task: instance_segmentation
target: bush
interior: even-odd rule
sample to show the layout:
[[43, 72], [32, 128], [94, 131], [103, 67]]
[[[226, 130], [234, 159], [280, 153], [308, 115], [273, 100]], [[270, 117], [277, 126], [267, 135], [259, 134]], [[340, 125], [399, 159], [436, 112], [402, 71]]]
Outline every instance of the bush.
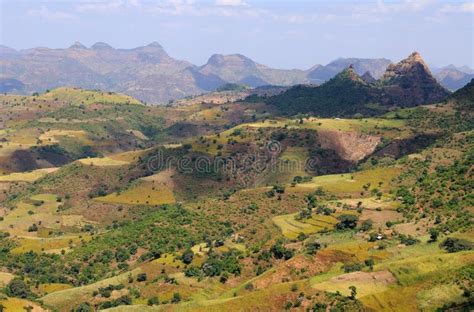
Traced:
[[457, 238], [446, 238], [440, 245], [440, 247], [446, 250], [450, 253], [458, 252], [461, 251], [466, 250], [470, 250], [472, 249], [472, 245], [473, 244], [468, 241]]
[[179, 303], [182, 299], [180, 294], [178, 293], [174, 293], [172, 299], [171, 298], [171, 303]]
[[402, 234], [400, 236], [400, 242], [405, 245], [410, 246], [408, 245], [413, 245], [419, 242], [420, 241], [414, 238], [410, 235], [407, 236]]
[[344, 264], [343, 267], [345, 273], [356, 272], [354, 271], [359, 271], [363, 268], [363, 264], [359, 263], [354, 263], [350, 264]]
[[137, 280], [138, 282], [142, 282], [147, 280], [147, 274], [145, 273], [141, 273], [137, 275]]
[[149, 298], [147, 302], [147, 303], [149, 306], [158, 305], [159, 303], [159, 298], [156, 296]]
[[369, 220], [364, 220], [361, 225], [360, 228], [361, 231], [366, 232], [370, 230], [371, 228], [372, 230], [373, 222], [371, 219], [367, 219]]
[[340, 230], [350, 229], [354, 229], [357, 225], [358, 217], [354, 215], [348, 214], [343, 214], [337, 217], [337, 219], [341, 222], [337, 223], [336, 228]]
[[91, 305], [87, 302], [83, 302], [85, 303], [81, 303], [74, 311], [75, 312], [90, 312], [94, 311], [94, 310]]
[[30, 294], [30, 290], [29, 288], [23, 280], [19, 278], [13, 278], [8, 284], [6, 288], [6, 292], [8, 296], [22, 298], [27, 298]]
[[194, 253], [191, 249], [188, 249], [182, 254], [181, 259], [185, 264], [189, 264], [193, 261]]

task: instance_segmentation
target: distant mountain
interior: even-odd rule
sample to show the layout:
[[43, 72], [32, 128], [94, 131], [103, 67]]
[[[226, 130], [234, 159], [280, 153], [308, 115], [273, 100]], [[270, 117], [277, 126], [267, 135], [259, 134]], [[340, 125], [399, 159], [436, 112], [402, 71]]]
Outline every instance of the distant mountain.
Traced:
[[455, 67], [454, 65], [450, 65], [445, 67], [438, 69], [435, 74], [436, 78], [442, 85], [450, 90], [455, 91], [461, 88], [471, 81], [474, 77], [474, 71], [466, 66], [460, 67]]
[[[213, 91], [224, 84], [231, 83], [243, 84], [252, 87], [268, 86], [269, 85], [285, 87], [308, 83], [319, 84], [326, 82], [351, 65], [355, 73], [362, 76], [363, 81], [375, 83], [373, 78], [381, 78], [390, 63], [387, 59], [340, 58], [326, 65], [316, 65], [308, 70], [295, 69], [291, 70], [276, 69], [260, 64], [241, 54], [233, 54], [229, 55], [213, 54], [205, 65], [197, 66], [185, 61], [175, 59], [168, 55], [159, 43], [153, 42], [148, 45], [131, 49], [116, 49], [104, 42], [97, 42], [89, 48], [78, 41], [65, 49], [36, 48], [18, 51], [6, 46], [0, 46], [0, 91], [27, 94], [44, 91], [62, 86], [69, 86], [90, 89], [99, 89], [125, 93], [143, 101], [156, 104]], [[447, 88], [454, 89], [466, 83], [470, 77], [454, 74], [452, 70], [444, 75], [441, 80]]]
[[19, 51], [0, 45], [0, 91], [5, 92], [14, 92], [28, 94], [35, 92], [41, 92], [61, 86], [71, 86], [89, 89], [98, 89], [122, 92], [147, 102], [156, 103], [164, 103], [173, 100], [212, 91], [227, 83], [239, 83], [255, 87], [266, 85], [280, 85], [287, 86], [307, 82], [305, 70], [277, 70], [257, 63], [242, 55], [213, 55], [205, 65], [199, 66], [170, 57], [159, 43], [155, 42], [148, 45], [131, 49], [116, 49], [103, 42], [97, 42], [89, 48], [79, 42], [76, 42], [66, 49], [37, 48]]
[[376, 114], [387, 110], [392, 107], [411, 107], [417, 105], [435, 103], [443, 100], [450, 94], [433, 77], [419, 54], [415, 52], [407, 58], [396, 64], [390, 64], [379, 81], [368, 82], [369, 76], [364, 73], [364, 79], [358, 75], [352, 64], [327, 82], [319, 86], [296, 86], [279, 95], [269, 97], [266, 102], [279, 108], [283, 114], [313, 113], [322, 116], [346, 116], [358, 113], [369, 114]]
[[273, 69], [257, 63], [245, 56], [240, 54], [225, 55], [217, 54], [213, 54], [209, 59], [207, 63], [199, 68], [199, 72], [206, 74], [213, 74], [220, 77], [222, 79], [232, 83], [240, 83], [248, 85], [252, 87], [257, 87], [267, 85], [292, 85], [307, 82], [306, 77], [306, 72], [302, 70], [285, 70]]
[[334, 77], [335, 75], [351, 65], [353, 66], [355, 71], [358, 75], [362, 75], [368, 71], [372, 76], [376, 78], [380, 78], [383, 74], [387, 67], [391, 62], [390, 60], [381, 58], [382, 59], [373, 59], [351, 58], [340, 58], [324, 66], [318, 66], [310, 70], [308, 74], [308, 79], [313, 83], [319, 84], [324, 82]]

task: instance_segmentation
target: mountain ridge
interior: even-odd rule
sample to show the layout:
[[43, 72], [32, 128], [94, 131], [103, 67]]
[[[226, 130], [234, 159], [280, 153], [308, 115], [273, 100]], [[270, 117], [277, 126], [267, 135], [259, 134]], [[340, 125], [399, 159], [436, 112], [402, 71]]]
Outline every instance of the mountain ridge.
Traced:
[[[199, 66], [184, 60], [178, 60], [169, 55], [160, 43], [156, 42], [130, 49], [115, 48], [104, 42], [97, 42], [88, 47], [76, 41], [71, 47], [55, 49], [45, 47], [17, 50], [1, 45], [0, 50], [0, 88], [3, 92], [29, 94], [67, 85], [89, 89], [100, 89], [126, 93], [146, 102], [157, 104], [212, 91], [221, 85], [228, 83], [246, 84], [251, 87], [258, 87], [267, 85], [290, 86], [299, 84], [324, 83], [352, 64], [359, 77], [368, 71], [372, 77], [379, 78], [392, 61], [384, 59], [339, 58], [326, 65], [315, 65], [308, 69], [277, 69], [259, 63], [242, 54], [212, 54], [205, 64]], [[452, 91], [465, 81], [469, 81], [468, 77], [461, 81], [452, 82], [449, 74], [444, 81]]]

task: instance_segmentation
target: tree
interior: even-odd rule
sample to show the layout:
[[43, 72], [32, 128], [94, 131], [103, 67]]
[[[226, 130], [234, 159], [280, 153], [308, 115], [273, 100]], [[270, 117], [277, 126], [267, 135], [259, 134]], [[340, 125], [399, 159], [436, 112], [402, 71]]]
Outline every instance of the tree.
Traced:
[[8, 284], [6, 289], [7, 295], [11, 296], [12, 297], [26, 298], [28, 297], [30, 293], [30, 289], [29, 288], [24, 281], [19, 278], [13, 278]]
[[351, 294], [349, 298], [355, 300], [357, 294], [357, 290], [355, 286], [349, 286], [350, 291], [351, 289]]
[[147, 303], [149, 306], [158, 305], [159, 303], [159, 298], [156, 296], [149, 298], [147, 302]]
[[354, 215], [348, 214], [342, 214], [337, 218], [339, 221], [339, 223], [337, 223], [336, 228], [341, 230], [348, 229], [354, 229], [357, 225], [358, 217]]
[[439, 234], [438, 230], [434, 229], [435, 228], [430, 228], [429, 232], [430, 234], [430, 238], [429, 242], [436, 242], [438, 238]]
[[371, 228], [372, 230], [373, 222], [371, 219], [366, 219], [368, 220], [364, 220], [361, 225], [360, 228], [361, 231], [366, 232], [370, 230]]
[[188, 249], [182, 254], [181, 259], [185, 264], [189, 264], [193, 261], [194, 253], [191, 249]]
[[373, 259], [371, 258], [367, 259], [364, 262], [366, 266], [368, 266], [371, 271], [373, 270], [373, 267], [375, 263]]
[[172, 299], [171, 298], [171, 303], [179, 303], [182, 299], [180, 294], [178, 293], [174, 293]]
[[145, 273], [141, 273], [137, 275], [137, 280], [138, 282], [142, 282], [147, 280], [147, 274]]

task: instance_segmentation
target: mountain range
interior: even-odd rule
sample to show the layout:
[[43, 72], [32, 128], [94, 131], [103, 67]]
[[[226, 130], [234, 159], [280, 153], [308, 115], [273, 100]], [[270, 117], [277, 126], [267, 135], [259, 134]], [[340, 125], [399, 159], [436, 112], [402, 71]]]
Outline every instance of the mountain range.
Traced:
[[[103, 42], [96, 43], [89, 48], [77, 42], [66, 49], [35, 48], [19, 51], [6, 46], [0, 46], [0, 92], [28, 94], [66, 85], [83, 88], [109, 90], [125, 93], [146, 102], [155, 103], [165, 103], [169, 101], [211, 91], [227, 83], [237, 83], [255, 87], [267, 85], [292, 86], [298, 84], [320, 84], [330, 79], [352, 64], [356, 73], [364, 79], [381, 78], [391, 61], [387, 59], [340, 58], [326, 65], [316, 65], [306, 70], [294, 69], [290, 70], [276, 69], [260, 64], [241, 54], [224, 55], [220, 54], [213, 54], [205, 65], [199, 66], [169, 56], [159, 43], [153, 42], [148, 45], [131, 49], [116, 49]], [[472, 79], [473, 73], [470, 69], [448, 66], [437, 71], [436, 78], [448, 89], [455, 90], [463, 86]]]

